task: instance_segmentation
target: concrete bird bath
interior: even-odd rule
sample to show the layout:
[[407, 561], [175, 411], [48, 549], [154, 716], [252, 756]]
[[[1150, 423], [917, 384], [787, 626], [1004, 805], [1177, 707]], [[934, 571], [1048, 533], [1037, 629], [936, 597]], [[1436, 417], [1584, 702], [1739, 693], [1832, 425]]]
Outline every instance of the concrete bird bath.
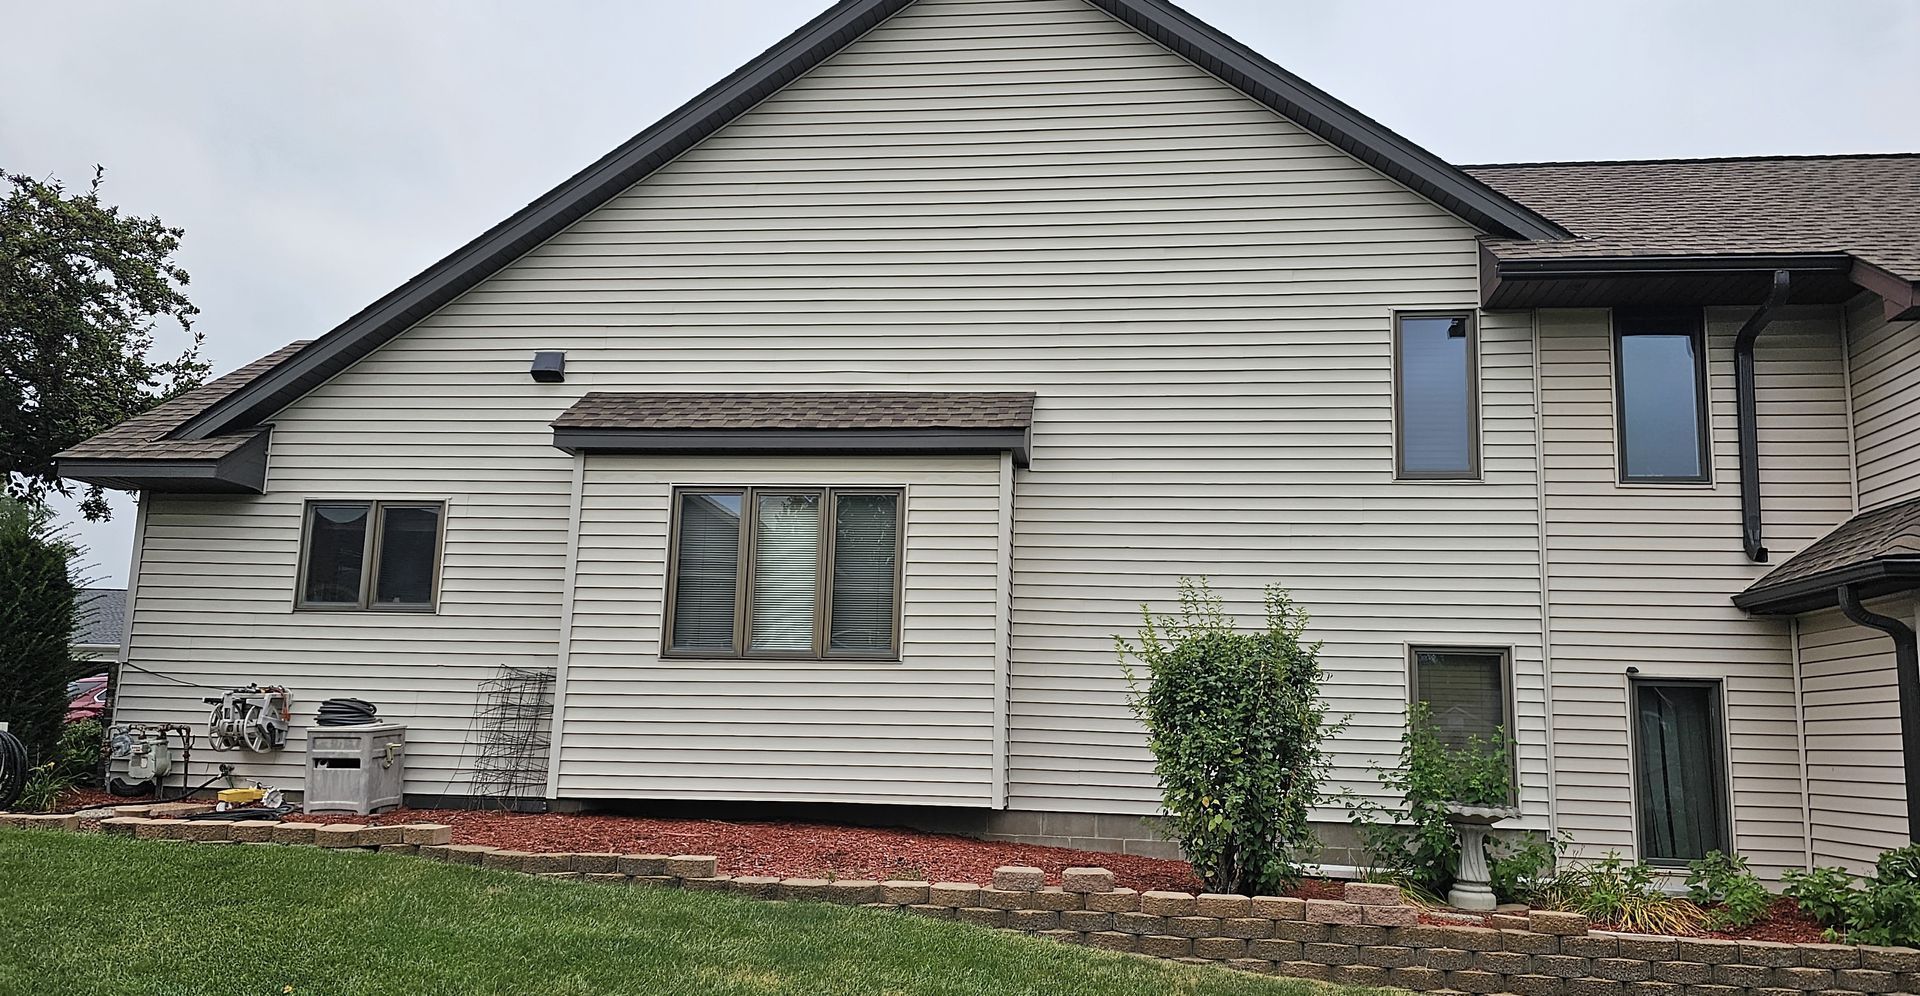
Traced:
[[1517, 809], [1504, 807], [1485, 807], [1451, 804], [1446, 809], [1447, 817], [1454, 829], [1460, 848], [1460, 860], [1455, 882], [1446, 897], [1449, 904], [1462, 910], [1491, 911], [1497, 907], [1497, 900], [1490, 886], [1490, 875], [1485, 854], [1485, 842], [1492, 824], [1520, 815]]

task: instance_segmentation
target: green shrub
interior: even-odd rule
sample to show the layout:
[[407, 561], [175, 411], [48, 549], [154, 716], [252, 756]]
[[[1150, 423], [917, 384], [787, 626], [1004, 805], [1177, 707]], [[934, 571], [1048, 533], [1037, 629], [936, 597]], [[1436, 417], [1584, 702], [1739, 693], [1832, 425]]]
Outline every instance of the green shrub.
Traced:
[[1715, 929], [1748, 925], [1766, 916], [1773, 898], [1751, 871], [1744, 857], [1728, 855], [1717, 850], [1689, 864], [1689, 897], [1695, 904], [1706, 908], [1709, 922]]
[[18, 811], [33, 813], [50, 812], [57, 803], [60, 796], [71, 788], [70, 784], [61, 777], [54, 762], [49, 762], [30, 769], [15, 806]]
[[1695, 933], [1708, 917], [1692, 900], [1667, 895], [1661, 888], [1656, 873], [1643, 864], [1625, 861], [1616, 851], [1598, 861], [1571, 867], [1561, 872], [1542, 898], [1542, 906], [1583, 914], [1594, 920], [1629, 932], [1663, 934]]
[[1178, 615], [1157, 618], [1143, 605], [1144, 622], [1136, 640], [1115, 639], [1130, 689], [1130, 706], [1144, 724], [1161, 786], [1169, 836], [1183, 848], [1199, 877], [1214, 891], [1244, 894], [1271, 893], [1296, 881], [1318, 844], [1308, 820], [1329, 763], [1322, 744], [1331, 733], [1319, 694], [1318, 644], [1303, 643], [1308, 617], [1281, 588], [1267, 587], [1265, 629], [1251, 633], [1237, 632], [1205, 580], [1181, 579]]
[[1566, 844], [1565, 839], [1555, 840], [1532, 833], [1523, 833], [1501, 838], [1489, 838], [1488, 851], [1491, 888], [1500, 902], [1533, 904], [1552, 885], [1561, 854]]
[[1785, 894], [1795, 899], [1801, 910], [1826, 927], [1829, 939], [1845, 939], [1853, 943], [1920, 947], [1920, 844], [1883, 853], [1876, 863], [1876, 876], [1862, 881], [1840, 868], [1820, 868], [1809, 872], [1789, 871], [1783, 875]]
[[1850, 923], [1853, 904], [1856, 895], [1855, 876], [1841, 868], [1827, 867], [1810, 871], [1790, 870], [1783, 873], [1783, 893], [1794, 900], [1802, 912], [1826, 927], [1843, 929]]
[[63, 729], [57, 749], [56, 772], [64, 780], [74, 785], [91, 787], [99, 785], [105, 743], [103, 726], [99, 720], [88, 720], [70, 724]]
[[74, 626], [76, 590], [67, 570], [74, 550], [57, 529], [48, 510], [0, 496], [0, 719], [27, 749], [30, 764], [41, 765], [54, 758], [69, 699], [64, 688], [76, 676], [69, 645]]
[[[1397, 765], [1391, 768], [1374, 767], [1374, 774], [1388, 794], [1402, 800], [1403, 809], [1391, 810], [1372, 800], [1347, 800], [1348, 812], [1378, 875], [1438, 897], [1452, 885], [1460, 863], [1456, 836], [1446, 813], [1449, 804], [1490, 807], [1509, 806], [1513, 790], [1509, 743], [1503, 731], [1496, 730], [1491, 737], [1471, 737], [1464, 746], [1454, 747], [1443, 742], [1431, 719], [1426, 701], [1410, 704]], [[1540, 856], [1532, 852], [1511, 858], [1507, 873], [1516, 878]], [[1497, 863], [1498, 853], [1489, 856]]]

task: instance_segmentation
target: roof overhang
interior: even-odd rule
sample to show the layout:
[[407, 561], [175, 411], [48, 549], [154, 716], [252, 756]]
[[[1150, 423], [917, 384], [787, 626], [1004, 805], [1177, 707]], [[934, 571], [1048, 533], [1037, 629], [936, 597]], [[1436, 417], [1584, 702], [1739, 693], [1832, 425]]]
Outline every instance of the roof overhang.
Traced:
[[1907, 591], [1920, 590], [1920, 557], [1884, 557], [1858, 562], [1775, 585], [1761, 585], [1734, 595], [1732, 599], [1737, 607], [1754, 614], [1795, 614], [1836, 607], [1839, 603], [1838, 588], [1847, 584], [1864, 600]]
[[1483, 306], [1495, 310], [1547, 307], [1688, 306], [1752, 304], [1766, 301], [1776, 272], [1786, 270], [1793, 274], [1793, 304], [1839, 303], [1853, 296], [1862, 288], [1855, 276], [1859, 263], [1846, 253], [1751, 255], [1604, 255], [1546, 258], [1502, 258], [1484, 243], [1481, 247], [1481, 286]]
[[1027, 466], [1030, 452], [1030, 429], [894, 428], [843, 429], [796, 428], [786, 429], [593, 428], [569, 427], [554, 429], [553, 445], [569, 453], [735, 455], [803, 454], [808, 455], [938, 455], [1011, 453], [1015, 465]]
[[117, 490], [174, 493], [264, 493], [270, 432], [262, 428], [230, 452], [217, 457], [175, 458], [66, 457], [56, 460], [60, 477]]

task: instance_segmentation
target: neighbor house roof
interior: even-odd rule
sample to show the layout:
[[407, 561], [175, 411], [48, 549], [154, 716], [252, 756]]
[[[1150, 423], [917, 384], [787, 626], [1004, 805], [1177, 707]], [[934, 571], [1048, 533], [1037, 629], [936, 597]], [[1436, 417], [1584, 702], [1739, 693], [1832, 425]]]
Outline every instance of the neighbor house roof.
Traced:
[[1840, 584], [1853, 584], [1862, 598], [1920, 586], [1920, 497], [1857, 514], [1780, 565], [1733, 599], [1739, 607], [1755, 612], [1801, 612], [1835, 605]]
[[911, 453], [1012, 451], [1020, 464], [1026, 462], [1035, 395], [1015, 392], [693, 392], [637, 393], [591, 392], [553, 421], [554, 445], [572, 452], [816, 452]]
[[295, 342], [98, 434], [55, 456], [61, 476], [131, 490], [182, 484], [205, 490], [262, 490], [266, 429], [253, 429], [220, 436], [195, 439], [175, 439], [169, 434], [199, 413], [247, 386], [265, 373], [297, 354], [307, 343]]
[[70, 641], [76, 646], [118, 647], [123, 639], [127, 598], [126, 589], [95, 587], [87, 587], [79, 591], [75, 609], [76, 625]]
[[[1781, 268], [1806, 271], [1817, 283], [1794, 296], [1799, 301], [1853, 294], [1860, 283], [1905, 308], [1913, 306], [1912, 285], [1920, 280], [1920, 155], [1790, 156], [1723, 159], [1543, 163], [1467, 166], [1464, 171], [1573, 231], [1574, 239], [1490, 238], [1483, 244], [1497, 267], [1512, 272], [1535, 270], [1564, 278], [1571, 266], [1584, 266], [1597, 273], [1609, 267], [1753, 269], [1755, 286], [1764, 293], [1766, 276], [1757, 272]], [[1837, 274], [1827, 285], [1817, 284], [1821, 272]]]

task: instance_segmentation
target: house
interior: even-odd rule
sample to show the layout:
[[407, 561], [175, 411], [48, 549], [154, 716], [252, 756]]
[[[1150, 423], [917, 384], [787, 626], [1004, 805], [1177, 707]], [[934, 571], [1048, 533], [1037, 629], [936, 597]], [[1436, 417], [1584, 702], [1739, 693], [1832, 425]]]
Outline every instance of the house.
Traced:
[[[1920, 157], [1893, 155], [1455, 167], [1161, 0], [844, 0], [700, 96], [350, 319], [91, 439], [62, 457], [65, 476], [140, 493], [123, 721], [199, 721], [201, 686], [282, 683], [297, 697], [289, 750], [239, 758], [240, 773], [298, 791], [304, 734], [320, 699], [352, 694], [409, 726], [407, 790], [422, 799], [470, 793], [484, 743], [475, 720], [503, 673], [553, 676], [535, 775], [556, 805], [647, 799], [863, 806], [996, 836], [1148, 851], [1158, 788], [1112, 647], [1185, 576], [1205, 575], [1243, 616], [1276, 581], [1312, 611], [1333, 713], [1352, 720], [1333, 748], [1339, 782], [1370, 792], [1369, 764], [1395, 753], [1409, 697], [1429, 700], [1453, 732], [1506, 728], [1516, 738], [1521, 826], [1662, 863], [1733, 847], [1763, 872], [1868, 860], [1919, 830], [1920, 716], [1912, 632], [1920, 552]], [[1355, 861], [1340, 810], [1323, 812], [1330, 863]]]
[[75, 612], [76, 626], [71, 638], [71, 646], [77, 655], [84, 655], [85, 659], [109, 662], [117, 659], [125, 632], [127, 593], [125, 589], [101, 587], [83, 587], [77, 593]]

